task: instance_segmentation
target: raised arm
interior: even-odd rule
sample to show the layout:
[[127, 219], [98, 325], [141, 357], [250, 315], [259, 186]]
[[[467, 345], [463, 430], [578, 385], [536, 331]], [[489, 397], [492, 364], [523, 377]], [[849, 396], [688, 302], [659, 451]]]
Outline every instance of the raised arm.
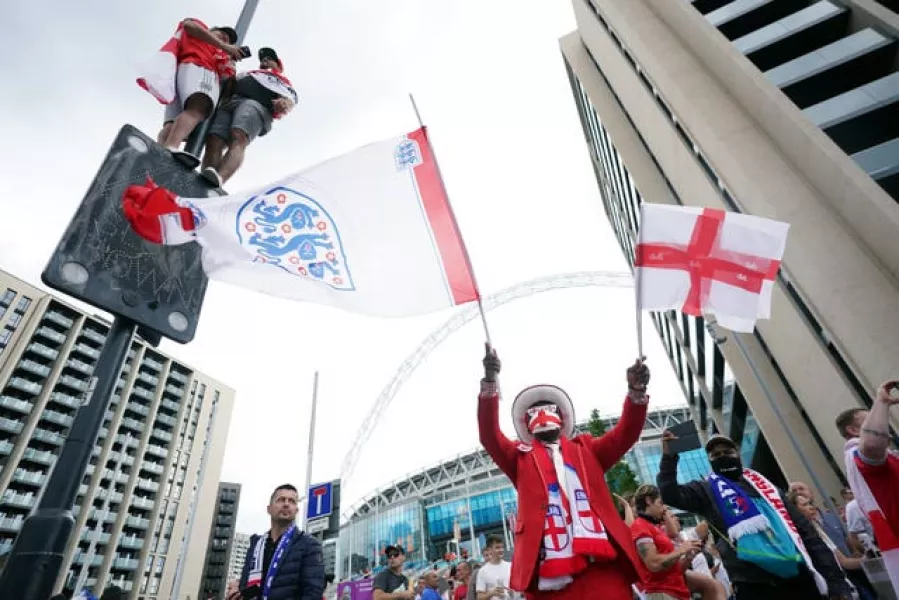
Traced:
[[627, 371], [628, 395], [623, 408], [622, 415], [615, 427], [600, 437], [591, 439], [591, 449], [605, 472], [620, 460], [630, 448], [634, 446], [639, 439], [645, 422], [649, 397], [646, 392], [650, 377], [650, 373], [641, 356]]
[[679, 485], [677, 478], [677, 467], [680, 456], [671, 452], [669, 446], [669, 441], [676, 438], [672, 433], [666, 430], [663, 434], [662, 441], [662, 455], [657, 476], [657, 485], [660, 491], [662, 500], [666, 505], [709, 518], [713, 508], [707, 495], [703, 489], [701, 482], [691, 482], [685, 485]]
[[899, 403], [899, 380], [893, 380], [885, 383], [878, 389], [877, 397], [861, 427], [860, 444], [858, 450], [861, 458], [866, 462], [873, 464], [879, 464], [885, 462], [890, 439], [889, 422], [889, 411], [892, 406]]
[[483, 362], [485, 371], [485, 375], [482, 381], [478, 403], [478, 421], [480, 442], [497, 465], [509, 478], [514, 484], [517, 479], [517, 457], [518, 451], [516, 443], [506, 437], [502, 432], [499, 425], [499, 395], [497, 377], [501, 368], [501, 364], [495, 351], [488, 344], [486, 348], [486, 354]]

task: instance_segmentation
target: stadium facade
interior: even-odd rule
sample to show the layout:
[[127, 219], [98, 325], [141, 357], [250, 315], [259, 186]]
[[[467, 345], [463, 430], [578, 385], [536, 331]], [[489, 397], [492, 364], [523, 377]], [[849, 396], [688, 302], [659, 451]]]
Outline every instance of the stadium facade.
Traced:
[[[470, 556], [478, 557], [487, 534], [503, 535], [508, 549], [512, 547], [517, 500], [515, 489], [483, 449], [464, 454], [420, 471], [377, 490], [355, 505], [349, 512], [349, 519], [341, 528], [338, 542], [340, 561], [338, 578], [358, 575], [386, 564], [382, 551], [389, 544], [400, 544], [407, 550], [407, 562], [414, 567], [443, 559], [446, 554], [468, 552]], [[625, 456], [640, 483], [654, 483], [661, 455], [660, 438], [664, 429], [692, 418], [689, 407], [651, 409], [638, 443]], [[710, 466], [703, 450], [685, 452], [680, 463], [679, 478], [686, 481], [707, 475]], [[618, 416], [603, 418], [606, 427], [615, 426]]]
[[774, 286], [771, 318], [759, 322], [753, 334], [733, 334], [706, 320], [671, 311], [653, 314], [651, 321], [662, 340], [703, 436], [719, 431], [754, 449], [748, 463], [776, 481], [802, 480], [817, 488], [820, 498], [838, 498], [843, 480], [843, 442], [833, 423], [836, 415], [849, 407], [869, 407], [878, 384], [896, 376], [895, 356], [899, 355], [899, 203], [899, 119], [899, 73], [897, 67], [899, 16], [890, 3], [871, 0], [700, 0], [673, 2], [669, 0], [572, 0], [578, 29], [559, 41], [598, 187], [598, 195], [627, 262], [632, 265], [642, 201], [746, 213], [791, 223], [786, 253]]

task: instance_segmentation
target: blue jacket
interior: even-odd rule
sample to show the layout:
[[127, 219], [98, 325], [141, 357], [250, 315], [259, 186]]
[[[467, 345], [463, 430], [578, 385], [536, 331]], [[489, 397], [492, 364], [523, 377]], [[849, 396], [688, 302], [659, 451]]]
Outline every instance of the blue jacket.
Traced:
[[[325, 586], [325, 568], [321, 544], [317, 539], [299, 530], [286, 550], [280, 567], [273, 580], [268, 600], [322, 600]], [[265, 534], [251, 536], [250, 543], [240, 581], [240, 589], [245, 589], [252, 563], [252, 559], [257, 541]]]

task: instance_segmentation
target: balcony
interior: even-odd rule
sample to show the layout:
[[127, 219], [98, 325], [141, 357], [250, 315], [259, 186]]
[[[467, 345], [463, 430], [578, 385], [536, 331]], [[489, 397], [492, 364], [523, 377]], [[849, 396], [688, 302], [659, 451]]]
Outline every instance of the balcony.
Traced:
[[0, 398], [0, 406], [24, 414], [29, 414], [33, 406], [31, 402], [19, 399], [6, 395], [2, 395]]
[[168, 454], [167, 450], [162, 446], [151, 444], [147, 444], [146, 451], [148, 454], [152, 454], [159, 457], [166, 458]]
[[138, 380], [147, 384], [152, 388], [156, 389], [155, 388], [159, 381], [158, 377], [145, 372], [139, 372], [137, 378]]
[[172, 434], [166, 431], [159, 429], [153, 429], [152, 434], [154, 438], [162, 440], [166, 442], [171, 442], [173, 438]]
[[157, 422], [166, 425], [170, 427], [175, 428], [177, 424], [177, 419], [171, 416], [162, 413], [158, 413], [156, 417]]
[[158, 492], [160, 485], [152, 480], [140, 478], [137, 482], [137, 486], [141, 489], [153, 492]]
[[14, 444], [8, 440], [2, 440], [0, 443], [0, 456], [5, 456], [9, 455], [14, 447]]
[[10, 517], [3, 514], [0, 518], [0, 530], [5, 531], [12, 531], [16, 532], [20, 530], [24, 519], [23, 515], [19, 515], [15, 517]]
[[7, 538], [0, 541], [0, 556], [4, 556], [10, 552], [12, 548], [13, 544], [13, 539]]
[[[188, 376], [174, 370], [171, 370], [169, 376], [170, 378], [182, 383], [186, 383], [188, 380]], [[182, 392], [178, 392], [179, 396]]]
[[37, 329], [36, 334], [59, 344], [63, 344], [66, 339], [65, 335], [45, 326], [42, 326]]
[[176, 402], [163, 398], [160, 404], [162, 409], [163, 408], [175, 414], [178, 414], [180, 406]]
[[55, 445], [61, 445], [64, 440], [64, 436], [54, 432], [39, 428], [35, 428], [32, 439]]
[[83, 354], [96, 360], [99, 356], [99, 351], [94, 349], [87, 345], [79, 342], [74, 346], [74, 350], [75, 350]]
[[29, 359], [25, 359], [18, 364], [18, 368], [29, 372], [42, 378], [46, 378], [50, 374], [51, 368]]
[[55, 464], [56, 457], [54, 453], [49, 451], [42, 451], [27, 447], [22, 454], [22, 460], [26, 460], [32, 462], [48, 466]]
[[126, 526], [134, 528], [145, 529], [149, 526], [149, 519], [145, 518], [138, 517], [131, 515], [126, 518], [125, 523]]
[[41, 419], [60, 425], [67, 428], [71, 426], [74, 418], [72, 416], [56, 411], [47, 409], [41, 413]]
[[81, 565], [85, 564], [89, 561], [91, 566], [100, 566], [104, 560], [104, 556], [101, 554], [96, 554], [96, 553], [91, 556], [87, 553], [84, 553], [79, 551], [74, 554], [72, 562]]
[[46, 478], [46, 474], [40, 471], [29, 471], [21, 468], [17, 468], [14, 473], [13, 480], [20, 483], [28, 484], [38, 486], [42, 485]]
[[49, 311], [44, 314], [44, 319], [55, 323], [67, 329], [71, 327], [74, 323], [74, 320], [65, 316], [57, 311]]
[[17, 493], [11, 490], [7, 490], [3, 495], [0, 501], [3, 505], [27, 509], [31, 509], [34, 505], [36, 497], [35, 493]]
[[126, 427], [138, 434], [143, 430], [143, 424], [135, 419], [127, 417], [122, 419], [120, 427]]
[[137, 414], [144, 416], [149, 416], [150, 410], [148, 406], [135, 402], [129, 402], [126, 406], [126, 410], [132, 411]]
[[140, 468], [145, 471], [159, 475], [163, 473], [165, 468], [163, 464], [155, 463], [150, 461], [146, 461], [140, 464]]
[[121, 548], [139, 550], [143, 547], [144, 541], [142, 538], [134, 536], [129, 536], [120, 538], [119, 545]]
[[24, 426], [23, 422], [16, 420], [9, 419], [4, 417], [0, 417], [0, 430], [2, 430], [10, 433], [17, 434], [21, 432]]
[[85, 530], [82, 534], [81, 539], [85, 541], [91, 542], [95, 542], [101, 544], [108, 544], [111, 538], [111, 535], [112, 534], [94, 530]]
[[81, 400], [71, 395], [56, 391], [55, 391], [50, 394], [50, 400], [71, 408], [78, 408], [81, 404]]
[[68, 375], [64, 375], [58, 379], [59, 383], [65, 384], [67, 386], [80, 392], [86, 391], [88, 386], [87, 382], [83, 379], [78, 379], [74, 377]]
[[151, 511], [156, 503], [153, 500], [139, 496], [133, 494], [131, 501], [132, 506], [141, 509]]
[[14, 377], [9, 380], [8, 385], [22, 391], [36, 396], [42, 392], [42, 385], [27, 380], [20, 377]]
[[84, 328], [81, 332], [81, 336], [82, 336], [98, 344], [104, 344], [106, 339], [105, 335], [98, 332], [89, 328]]
[[33, 341], [26, 349], [28, 351], [40, 355], [50, 360], [54, 360], [59, 356], [59, 351], [42, 344]]
[[90, 376], [93, 372], [94, 367], [88, 363], [72, 358], [66, 362], [66, 366], [73, 369], [78, 371], [86, 375]]

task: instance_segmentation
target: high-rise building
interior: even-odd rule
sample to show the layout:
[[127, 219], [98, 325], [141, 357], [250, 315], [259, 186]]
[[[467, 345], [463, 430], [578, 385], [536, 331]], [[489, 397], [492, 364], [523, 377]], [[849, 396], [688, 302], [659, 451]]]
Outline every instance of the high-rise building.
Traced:
[[221, 482], [218, 487], [218, 492], [212, 522], [209, 530], [206, 557], [203, 574], [199, 587], [198, 598], [223, 598], [227, 584], [231, 557], [234, 548], [233, 543], [236, 533], [235, 529], [241, 489], [241, 484]]
[[[114, 583], [130, 593], [130, 598], [169, 600], [177, 578], [182, 590], [195, 590], [199, 585], [234, 397], [234, 390], [158, 351], [136, 338], [120, 375], [96, 445], [78, 491], [75, 510], [75, 533], [68, 545], [57, 588], [87, 588], [98, 592]], [[89, 390], [89, 381], [110, 325], [102, 318], [87, 314], [70, 304], [0, 270], [0, 522], [0, 554], [8, 554], [24, 520], [39, 499], [77, 411]], [[201, 533], [190, 536], [191, 528]]]
[[241, 576], [245, 562], [250, 543], [250, 534], [238, 533], [235, 534], [228, 564], [228, 580], [239, 580]]
[[842, 409], [870, 406], [876, 386], [897, 374], [895, 357], [899, 355], [899, 204], [899, 151], [897, 47], [899, 15], [882, 3], [865, 0], [830, 1], [632, 0], [572, 0], [578, 29], [559, 41], [605, 210], [627, 262], [633, 265], [641, 201], [733, 211], [791, 223], [785, 256], [775, 283], [771, 319], [760, 321], [752, 335], [721, 330], [714, 322], [673, 311], [653, 313], [650, 321], [659, 334], [703, 434], [722, 431], [741, 443], [745, 461], [778, 480], [804, 480], [826, 497], [837, 498], [842, 478], [843, 444], [833, 420]]

